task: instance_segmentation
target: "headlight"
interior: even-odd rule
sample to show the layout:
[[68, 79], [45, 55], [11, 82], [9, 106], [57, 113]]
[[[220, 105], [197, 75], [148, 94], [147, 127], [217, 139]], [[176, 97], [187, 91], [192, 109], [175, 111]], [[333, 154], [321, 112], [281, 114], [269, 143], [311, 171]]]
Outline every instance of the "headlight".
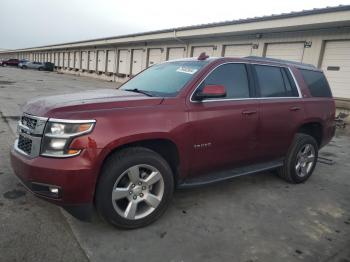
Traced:
[[49, 120], [45, 128], [41, 149], [41, 155], [45, 156], [56, 157], [67, 157], [74, 156], [79, 154], [81, 150], [79, 149], [70, 149], [69, 146], [71, 142], [75, 137], [83, 135], [91, 132], [95, 124], [95, 120], [69, 120], [53, 119], [49, 119]]

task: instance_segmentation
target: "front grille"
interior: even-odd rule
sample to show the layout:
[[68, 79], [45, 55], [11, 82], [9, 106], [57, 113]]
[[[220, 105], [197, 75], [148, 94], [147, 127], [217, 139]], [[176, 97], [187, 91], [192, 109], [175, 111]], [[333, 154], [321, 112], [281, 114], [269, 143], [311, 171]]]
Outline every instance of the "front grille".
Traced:
[[34, 130], [36, 127], [37, 123], [37, 119], [34, 119], [29, 117], [25, 115], [23, 115], [21, 119], [21, 123], [25, 126], [27, 126], [29, 128]]
[[27, 154], [30, 155], [32, 150], [32, 140], [28, 138], [21, 135], [19, 135], [18, 144], [18, 148]]
[[24, 113], [21, 118], [18, 124], [17, 131], [19, 136], [14, 145], [14, 148], [19, 152], [26, 155], [30, 158], [34, 158], [40, 156], [40, 150], [41, 142], [44, 131], [48, 118], [36, 116]]

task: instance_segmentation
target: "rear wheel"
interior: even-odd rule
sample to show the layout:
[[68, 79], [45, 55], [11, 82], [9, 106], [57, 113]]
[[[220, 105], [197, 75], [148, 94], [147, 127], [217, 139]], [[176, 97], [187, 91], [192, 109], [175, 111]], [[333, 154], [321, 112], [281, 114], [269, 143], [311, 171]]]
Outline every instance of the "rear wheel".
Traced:
[[171, 199], [174, 187], [174, 181], [172, 171], [168, 164], [160, 155], [153, 151], [146, 148], [137, 147], [133, 148], [128, 148], [115, 153], [109, 157], [103, 167], [100, 179], [98, 183], [96, 195], [96, 206], [99, 213], [106, 221], [116, 226], [130, 229], [144, 226], [155, 221], [163, 214]]
[[314, 138], [306, 134], [298, 133], [295, 137], [293, 143], [290, 148], [284, 162], [284, 166], [279, 169], [278, 172], [279, 176], [291, 183], [301, 183], [306, 181], [312, 174], [316, 165], [317, 160], [318, 156], [318, 145]]
[[41, 67], [39, 67], [38, 70], [41, 71], [44, 69]]

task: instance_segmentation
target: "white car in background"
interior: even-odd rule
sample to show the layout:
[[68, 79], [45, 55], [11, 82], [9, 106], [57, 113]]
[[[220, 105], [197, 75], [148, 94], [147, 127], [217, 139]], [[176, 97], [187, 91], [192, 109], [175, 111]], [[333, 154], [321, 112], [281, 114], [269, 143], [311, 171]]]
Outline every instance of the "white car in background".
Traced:
[[29, 61], [19, 64], [19, 67], [23, 69], [36, 69], [40, 71], [45, 69], [45, 64], [41, 62], [36, 62]]

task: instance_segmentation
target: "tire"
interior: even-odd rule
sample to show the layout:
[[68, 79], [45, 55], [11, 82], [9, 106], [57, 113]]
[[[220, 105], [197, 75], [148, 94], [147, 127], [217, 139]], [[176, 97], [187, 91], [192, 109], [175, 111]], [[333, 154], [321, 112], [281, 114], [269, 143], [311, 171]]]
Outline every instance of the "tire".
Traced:
[[[97, 186], [95, 198], [96, 207], [98, 212], [103, 219], [115, 226], [126, 229], [132, 229], [145, 226], [157, 220], [165, 211], [172, 198], [174, 187], [174, 179], [172, 171], [166, 160], [157, 153], [149, 149], [141, 147], [130, 147], [112, 154], [106, 161], [103, 166]], [[157, 177], [158, 181], [154, 182], [149, 179], [152, 177]], [[116, 195], [115, 200], [111, 198]], [[113, 196], [112, 192], [116, 193]]]
[[[301, 133], [297, 133], [284, 161], [284, 166], [278, 169], [278, 175], [282, 178], [291, 183], [302, 183], [306, 181], [312, 174], [316, 165], [318, 156], [318, 145], [316, 141], [312, 136], [305, 134]], [[309, 146], [310, 150], [306, 150]]]
[[38, 70], [41, 71], [44, 69], [41, 67], [39, 67]]
[[25, 66], [22, 66], [22, 69], [27, 69], [27, 66], [23, 65]]

